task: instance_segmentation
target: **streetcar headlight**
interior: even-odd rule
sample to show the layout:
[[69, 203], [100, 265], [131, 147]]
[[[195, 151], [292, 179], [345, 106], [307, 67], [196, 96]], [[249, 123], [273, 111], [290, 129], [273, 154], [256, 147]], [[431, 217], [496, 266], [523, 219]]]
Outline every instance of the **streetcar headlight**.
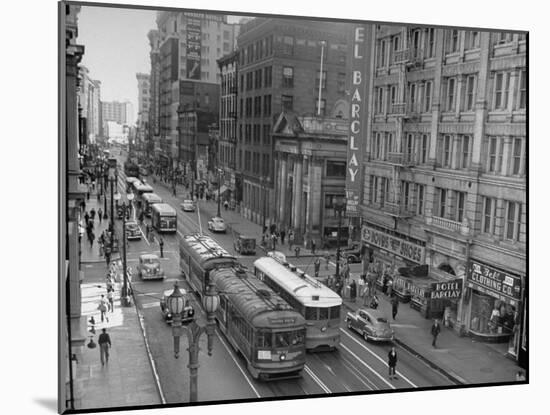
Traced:
[[325, 327], [323, 327], [321, 328], [321, 332], [325, 332], [327, 329], [326, 325]]
[[286, 360], [286, 356], [285, 354], [281, 354], [280, 356], [280, 360], [282, 361]]

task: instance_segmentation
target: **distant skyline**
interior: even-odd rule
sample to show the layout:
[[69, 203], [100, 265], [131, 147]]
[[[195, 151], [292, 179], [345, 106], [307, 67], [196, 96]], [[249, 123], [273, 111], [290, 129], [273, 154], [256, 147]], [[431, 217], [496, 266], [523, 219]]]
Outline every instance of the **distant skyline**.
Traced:
[[[95, 6], [82, 6], [78, 19], [78, 43], [85, 46], [85, 52], [81, 64], [89, 69], [89, 74], [92, 79], [101, 81], [101, 101], [128, 101], [132, 103], [135, 112], [134, 117], [137, 121], [138, 101], [138, 88], [136, 73], [150, 73], [150, 49], [147, 34], [151, 29], [157, 29], [156, 22], [156, 11], [152, 10], [131, 9]], [[228, 16], [228, 22], [237, 23], [241, 16]]]

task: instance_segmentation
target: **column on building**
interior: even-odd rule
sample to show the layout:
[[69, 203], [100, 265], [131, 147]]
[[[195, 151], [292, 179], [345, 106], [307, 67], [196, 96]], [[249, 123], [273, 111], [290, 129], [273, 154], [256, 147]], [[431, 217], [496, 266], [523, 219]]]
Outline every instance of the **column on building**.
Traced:
[[279, 167], [280, 174], [278, 174], [279, 193], [278, 208], [279, 209], [278, 216], [279, 222], [282, 227], [286, 227], [287, 220], [286, 209], [286, 196], [288, 179], [287, 176], [287, 162], [286, 155], [281, 152], [279, 156], [280, 158]]
[[303, 163], [302, 156], [298, 155], [295, 160], [294, 167], [294, 173], [293, 206], [294, 216], [292, 225], [295, 231], [295, 237], [301, 238], [302, 237], [301, 233], [303, 220], [302, 217], [302, 193], [303, 189], [302, 182], [302, 177]]
[[321, 216], [322, 206], [321, 201], [322, 191], [322, 167], [321, 160], [315, 157], [310, 157], [309, 162], [309, 177], [308, 184], [309, 182], [308, 203], [308, 215], [307, 222], [309, 235], [316, 241], [317, 246], [321, 246], [320, 240], [321, 236]]

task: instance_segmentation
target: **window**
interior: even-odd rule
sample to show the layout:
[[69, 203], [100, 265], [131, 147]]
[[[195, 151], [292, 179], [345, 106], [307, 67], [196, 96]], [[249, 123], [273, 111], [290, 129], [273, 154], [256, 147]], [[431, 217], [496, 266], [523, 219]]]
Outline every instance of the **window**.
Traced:
[[519, 241], [520, 237], [521, 221], [521, 204], [517, 202], [506, 201], [506, 214], [505, 233], [506, 239], [515, 241]]
[[263, 126], [263, 141], [265, 145], [270, 145], [271, 143], [270, 136], [271, 126], [268, 124], [264, 125]]
[[281, 101], [281, 102], [283, 110], [293, 111], [293, 96], [283, 95], [282, 94]]
[[447, 195], [447, 190], [445, 189], [436, 187], [435, 190], [436, 197], [435, 199], [436, 207], [435, 211], [436, 210], [435, 214], [436, 216], [444, 218], [445, 216], [446, 211]]
[[[327, 72], [325, 71], [324, 70], [322, 74], [321, 89], [324, 90], [326, 89], [326, 82]], [[315, 89], [318, 89], [320, 81], [320, 72], [318, 69], [316, 73]]]
[[409, 83], [408, 92], [409, 90], [409, 97], [408, 95], [409, 101], [410, 111], [415, 112], [416, 112], [417, 109], [415, 105], [416, 101], [416, 84], [414, 83]]
[[414, 151], [414, 144], [415, 138], [413, 134], [408, 134], [406, 140], [406, 158], [407, 162], [409, 162], [413, 161]]
[[401, 181], [401, 185], [402, 205], [404, 210], [407, 211], [411, 208], [411, 197], [412, 183], [405, 181]]
[[326, 176], [329, 177], [346, 177], [346, 162], [335, 161], [327, 160], [326, 165]]
[[508, 43], [512, 41], [512, 33], [506, 32], [499, 32], [501, 33], [496, 33], [496, 44], [503, 44]]
[[439, 164], [443, 167], [451, 167], [452, 145], [452, 136], [446, 135], [439, 139], [438, 147], [438, 154]]
[[490, 137], [488, 144], [488, 158], [487, 171], [494, 173], [500, 173], [502, 164], [503, 150], [502, 139], [497, 137]]
[[379, 202], [378, 201], [378, 177], [371, 174], [370, 179], [370, 202], [371, 204]]
[[446, 98], [446, 102], [445, 100], [446, 105], [445, 107], [447, 111], [453, 111], [455, 108], [455, 95], [456, 79], [454, 78], [448, 78], [447, 81]]
[[424, 198], [425, 186], [420, 184], [417, 184], [416, 192], [417, 200], [417, 206], [416, 212], [419, 216], [424, 214]]
[[452, 218], [454, 221], [462, 223], [462, 222], [464, 218], [464, 210], [466, 197], [466, 193], [457, 191], [455, 192], [454, 193], [454, 200], [455, 204], [452, 216]]
[[428, 112], [431, 111], [432, 90], [432, 81], [428, 81], [425, 83], [424, 94], [424, 112]]
[[272, 85], [272, 68], [271, 66], [269, 67], [265, 67], [264, 70], [264, 87], [271, 87]]
[[507, 108], [509, 90], [510, 72], [500, 72], [495, 75], [494, 99], [494, 103], [493, 108], [502, 110]]
[[394, 106], [397, 102], [397, 90], [398, 86], [397, 85], [394, 85], [390, 86], [390, 112], [393, 112], [394, 110]]
[[321, 106], [320, 107], [320, 112], [319, 109], [319, 100], [317, 99], [315, 99], [315, 115], [325, 116], [326, 105], [326, 101], [325, 99], [321, 99], [320, 102]]
[[223, 32], [223, 36], [224, 40], [228, 40], [230, 35], [229, 31], [224, 30]]
[[471, 140], [469, 135], [463, 135], [459, 137], [459, 145], [461, 149], [460, 158], [459, 164], [461, 168], [468, 168], [470, 164], [471, 152]]
[[479, 48], [479, 32], [477, 31], [470, 31], [466, 32], [466, 43], [465, 48], [466, 50]]
[[475, 79], [476, 79], [475, 75], [471, 75], [466, 77], [466, 87], [465, 108], [463, 108], [467, 111], [473, 111], [474, 107], [475, 93]]
[[458, 52], [459, 50], [459, 31], [457, 30], [449, 30], [447, 32], [446, 53], [451, 53]]
[[283, 50], [282, 48], [283, 53], [292, 55], [293, 54], [294, 42], [294, 38], [290, 36], [283, 36]]
[[396, 62], [397, 55], [399, 51], [399, 45], [400, 37], [398, 36], [394, 36], [392, 39], [392, 52], [391, 56], [392, 62]]
[[383, 89], [382, 87], [379, 87], [375, 88], [375, 113], [377, 114], [381, 114], [383, 110]]
[[377, 132], [374, 136], [372, 152], [372, 157], [373, 159], [377, 159], [381, 158], [381, 133]]
[[483, 233], [491, 234], [495, 234], [495, 230], [496, 228], [495, 224], [496, 220], [496, 199], [493, 198], [483, 197], [483, 209], [481, 229]]
[[427, 162], [427, 155], [429, 143], [429, 137], [426, 133], [422, 135], [421, 144], [420, 163], [422, 163], [423, 164]]
[[241, 75], [240, 80], [240, 91], [243, 92], [244, 90], [244, 83], [245, 85], [244, 79], [244, 75]]
[[257, 117], [262, 115], [261, 97], [259, 96], [254, 98], [254, 116], [256, 116]]
[[381, 40], [379, 44], [378, 53], [377, 63], [377, 67], [383, 67], [385, 66], [386, 58], [386, 42], [385, 40]]
[[519, 89], [519, 99], [518, 108], [521, 109], [525, 109], [526, 107], [527, 89], [527, 71], [525, 70], [521, 70], [520, 74]]
[[265, 96], [264, 97], [264, 116], [271, 116], [271, 95], [267, 95]]
[[426, 29], [426, 37], [425, 35], [426, 44], [425, 49], [427, 59], [428, 58], [434, 57], [435, 53], [435, 29], [433, 28], [428, 28], [430, 29]]
[[283, 67], [282, 86], [282, 87], [287, 88], [292, 88], [293, 86], [293, 67], [285, 66]]
[[523, 156], [523, 140], [520, 138], [513, 138], [512, 165], [512, 174], [515, 175], [523, 174], [522, 162]]
[[344, 73], [338, 73], [337, 76], [337, 92], [340, 93], [345, 93], [346, 74]]
[[256, 72], [255, 79], [255, 88], [257, 89], [261, 89], [262, 85], [262, 69], [259, 69], [254, 72]]
[[[386, 133], [385, 136], [385, 155], [384, 159], [388, 158], [387, 157], [387, 154], [394, 151], [394, 149], [393, 144], [394, 146], [393, 137], [393, 133]], [[379, 156], [382, 157], [382, 154]]]

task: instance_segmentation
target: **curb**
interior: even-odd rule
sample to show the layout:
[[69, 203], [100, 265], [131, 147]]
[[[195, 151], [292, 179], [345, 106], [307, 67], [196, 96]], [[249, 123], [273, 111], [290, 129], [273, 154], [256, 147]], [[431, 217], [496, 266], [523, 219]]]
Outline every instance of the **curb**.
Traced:
[[[431, 368], [435, 370], [444, 376], [452, 382], [459, 385], [464, 385], [468, 383], [465, 380], [459, 377], [455, 373], [454, 375], [437, 365], [415, 350], [402, 341], [394, 337], [394, 342], [414, 356], [425, 363]], [[351, 311], [356, 311], [344, 301], [343, 304], [347, 309]]]

